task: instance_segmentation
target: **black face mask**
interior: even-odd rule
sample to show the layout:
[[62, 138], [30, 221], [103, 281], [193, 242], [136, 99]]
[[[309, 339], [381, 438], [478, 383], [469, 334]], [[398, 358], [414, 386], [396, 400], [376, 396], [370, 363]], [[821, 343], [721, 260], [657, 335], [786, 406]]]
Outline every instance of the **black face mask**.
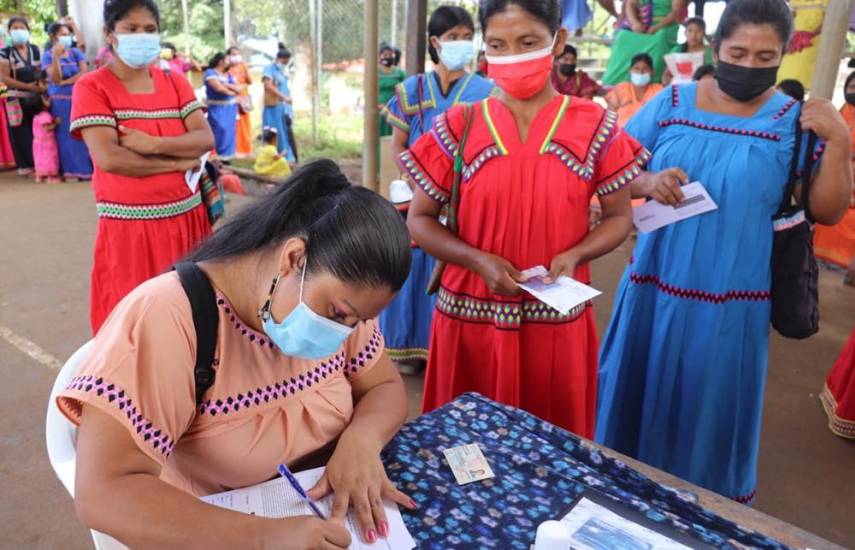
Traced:
[[559, 65], [559, 71], [562, 75], [567, 77], [571, 76], [575, 73], [576, 69], [576, 64], [563, 64], [563, 63]]
[[394, 59], [388, 58], [381, 58], [380, 60], [380, 64], [386, 67], [391, 67], [393, 64]]
[[742, 102], [748, 102], [760, 96], [774, 85], [777, 78], [778, 66], [765, 68], [749, 68], [720, 61], [715, 70], [715, 77], [721, 90], [732, 98]]
[[845, 92], [844, 96], [846, 103], [855, 106], [855, 92]]

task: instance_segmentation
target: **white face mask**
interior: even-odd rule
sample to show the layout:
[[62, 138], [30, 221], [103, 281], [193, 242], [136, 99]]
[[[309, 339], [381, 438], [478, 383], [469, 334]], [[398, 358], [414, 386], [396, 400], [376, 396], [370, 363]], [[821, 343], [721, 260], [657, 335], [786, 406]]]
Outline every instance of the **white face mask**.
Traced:
[[235, 65], [241, 64], [242, 62], [242, 55], [238, 54], [234, 55], [231, 55], [229, 58], [230, 64]]

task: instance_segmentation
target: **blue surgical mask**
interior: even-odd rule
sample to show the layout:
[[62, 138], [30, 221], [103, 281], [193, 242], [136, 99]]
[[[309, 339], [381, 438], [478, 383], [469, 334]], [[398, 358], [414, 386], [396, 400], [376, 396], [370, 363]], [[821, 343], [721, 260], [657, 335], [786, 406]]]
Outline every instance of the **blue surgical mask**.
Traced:
[[14, 29], [10, 31], [10, 37], [13, 44], [18, 45], [25, 44], [29, 42], [29, 38], [30, 34], [28, 29]]
[[442, 63], [449, 71], [458, 71], [464, 69], [474, 56], [474, 46], [472, 40], [455, 41], [441, 42], [441, 49], [439, 52], [439, 56]]
[[118, 42], [116, 48], [116, 52], [120, 59], [129, 67], [139, 69], [147, 66], [160, 56], [161, 49], [160, 40], [160, 35], [155, 33], [131, 33], [127, 34], [116, 34]]
[[326, 318], [313, 311], [302, 299], [305, 276], [306, 262], [304, 262], [301, 278], [299, 304], [280, 324], [273, 319], [271, 311], [272, 297], [278, 285], [281, 274], [274, 280], [268, 300], [259, 312], [263, 322], [264, 331], [285, 355], [310, 360], [322, 359], [337, 352], [354, 329]]
[[65, 49], [68, 49], [72, 47], [72, 45], [73, 39], [71, 35], [66, 35], [58, 37], [58, 43], [62, 45]]
[[636, 86], [645, 86], [649, 84], [651, 80], [651, 75], [647, 73], [643, 73], [631, 72], [630, 75], [631, 82]]

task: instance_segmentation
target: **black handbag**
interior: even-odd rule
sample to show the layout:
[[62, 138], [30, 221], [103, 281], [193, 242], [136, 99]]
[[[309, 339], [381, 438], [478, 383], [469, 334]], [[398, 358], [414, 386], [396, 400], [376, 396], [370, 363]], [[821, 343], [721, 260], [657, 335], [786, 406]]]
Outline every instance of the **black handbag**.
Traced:
[[796, 143], [788, 183], [779, 209], [773, 218], [773, 244], [771, 260], [771, 324], [785, 338], [804, 339], [819, 331], [818, 266], [813, 252], [813, 220], [810, 214], [809, 195], [817, 136], [812, 131], [809, 135], [804, 165], [801, 175], [801, 205], [793, 204], [792, 197], [799, 176], [798, 171], [802, 138], [801, 127], [797, 120]]

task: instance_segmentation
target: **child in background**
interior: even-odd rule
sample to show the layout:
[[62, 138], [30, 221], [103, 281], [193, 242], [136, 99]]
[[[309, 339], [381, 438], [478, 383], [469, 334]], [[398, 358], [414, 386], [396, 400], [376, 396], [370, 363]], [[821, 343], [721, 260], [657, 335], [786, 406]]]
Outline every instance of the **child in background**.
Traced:
[[274, 178], [279, 178], [283, 179], [291, 176], [291, 168], [287, 160], [280, 155], [277, 150], [277, 146], [279, 137], [277, 129], [270, 127], [265, 127], [262, 132], [262, 146], [259, 150], [254, 164], [254, 169], [257, 174]]
[[42, 111], [33, 118], [33, 153], [36, 182], [58, 183], [62, 180], [59, 175], [59, 157], [55, 131], [61, 120], [53, 117], [50, 111], [51, 103], [49, 97], [45, 93], [42, 97]]

